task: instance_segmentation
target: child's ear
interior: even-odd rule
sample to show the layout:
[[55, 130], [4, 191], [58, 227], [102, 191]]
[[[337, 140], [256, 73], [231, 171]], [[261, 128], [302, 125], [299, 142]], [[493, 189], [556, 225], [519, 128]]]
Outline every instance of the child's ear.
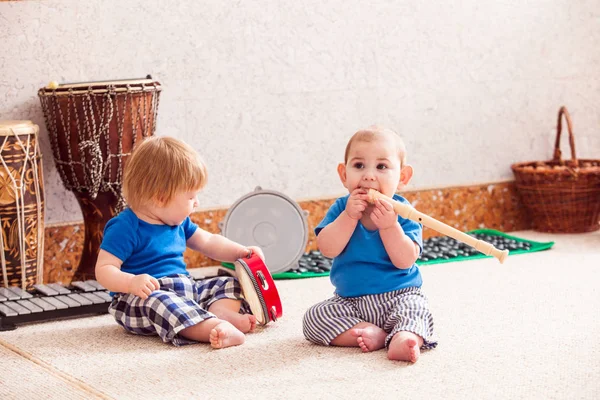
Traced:
[[338, 163], [337, 171], [341, 181], [344, 186], [346, 185], [346, 178], [347, 180], [346, 173], [346, 169], [345, 164], [341, 163], [339, 165]]
[[412, 177], [414, 172], [412, 166], [408, 165], [405, 165], [401, 170], [400, 181], [398, 185], [398, 189], [399, 189], [408, 184]]
[[164, 207], [166, 202], [165, 201], [165, 197], [162, 195], [156, 195], [153, 200], [155, 204], [159, 207]]

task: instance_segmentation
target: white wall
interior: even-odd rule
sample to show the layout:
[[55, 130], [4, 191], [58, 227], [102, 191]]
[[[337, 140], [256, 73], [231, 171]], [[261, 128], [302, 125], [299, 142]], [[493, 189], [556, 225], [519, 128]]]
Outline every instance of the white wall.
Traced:
[[296, 199], [336, 196], [344, 192], [335, 172], [347, 139], [357, 129], [375, 123], [388, 125], [404, 135], [409, 151], [409, 160], [416, 169], [414, 188], [469, 184], [511, 179], [510, 163], [551, 157], [558, 106], [566, 104], [573, 115], [579, 158], [600, 158], [600, 3], [596, 0], [419, 1], [397, 0], [359, 1], [217, 1], [101, 0], [69, 1], [48, 0], [0, 3], [0, 119], [30, 119], [41, 125], [47, 200], [47, 223], [74, 221], [82, 218], [74, 196], [65, 191], [55, 170], [36, 90], [51, 81], [72, 82], [142, 77], [150, 73], [164, 85], [159, 111], [158, 134], [182, 137], [198, 149], [208, 163], [210, 180], [201, 200], [201, 208], [227, 206], [258, 185], [283, 192]]

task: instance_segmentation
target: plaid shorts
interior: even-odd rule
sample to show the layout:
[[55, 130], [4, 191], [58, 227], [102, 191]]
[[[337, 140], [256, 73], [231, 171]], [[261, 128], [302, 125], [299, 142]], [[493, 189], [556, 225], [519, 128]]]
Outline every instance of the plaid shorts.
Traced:
[[331, 298], [310, 307], [305, 314], [303, 321], [303, 331], [306, 338], [310, 341], [318, 344], [329, 345], [332, 340], [361, 322], [369, 322], [381, 328], [388, 334], [384, 343], [387, 348], [391, 340], [396, 333], [402, 331], [412, 332], [423, 338], [424, 342], [422, 348], [427, 349], [436, 347], [437, 343], [433, 338], [433, 319], [429, 309], [427, 299], [419, 287], [410, 287], [404, 289], [378, 294], [347, 298], [336, 295]]
[[131, 333], [141, 335], [159, 335], [164, 342], [170, 342], [176, 346], [197, 342], [176, 335], [182, 330], [216, 316], [207, 311], [211, 304], [220, 299], [227, 299], [242, 300], [241, 314], [251, 313], [249, 307], [242, 294], [241, 288], [236, 278], [228, 276], [218, 277], [196, 281], [187, 275], [172, 275], [158, 279], [160, 289], [155, 291], [145, 300], [131, 294], [116, 293], [109, 307], [109, 312], [124, 329]]

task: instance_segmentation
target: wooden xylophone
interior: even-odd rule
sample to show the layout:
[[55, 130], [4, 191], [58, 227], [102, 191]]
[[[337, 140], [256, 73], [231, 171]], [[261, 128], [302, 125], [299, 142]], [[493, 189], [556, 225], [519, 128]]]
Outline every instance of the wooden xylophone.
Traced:
[[13, 330], [19, 325], [32, 322], [37, 322], [93, 314], [103, 314], [108, 312], [108, 307], [112, 298], [107, 290], [94, 280], [72, 282], [68, 288], [57, 283], [47, 284], [37, 284], [32, 291], [25, 291], [17, 287], [0, 288], [0, 331]]

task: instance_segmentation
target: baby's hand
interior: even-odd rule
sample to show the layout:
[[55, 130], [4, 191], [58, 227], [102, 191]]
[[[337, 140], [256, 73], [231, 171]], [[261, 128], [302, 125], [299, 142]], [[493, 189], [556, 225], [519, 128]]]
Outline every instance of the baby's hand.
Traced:
[[372, 221], [379, 230], [384, 230], [393, 227], [397, 222], [397, 215], [392, 206], [388, 201], [381, 199], [376, 199], [374, 204], [375, 204], [373, 211], [370, 216]]
[[133, 277], [129, 284], [128, 291], [130, 293], [140, 297], [142, 299], [147, 299], [152, 292], [159, 289], [160, 287], [157, 279], [147, 274], [141, 274]]
[[247, 249], [246, 254], [243, 256], [246, 257], [249, 253], [251, 250], [252, 254], [257, 254], [262, 261], [265, 262], [265, 257], [263, 252], [261, 248], [256, 246], [248, 246]]
[[363, 213], [367, 207], [368, 203], [368, 196], [366, 190], [360, 188], [356, 188], [350, 195], [348, 199], [345, 211], [350, 217], [350, 218], [358, 220], [362, 217]]

